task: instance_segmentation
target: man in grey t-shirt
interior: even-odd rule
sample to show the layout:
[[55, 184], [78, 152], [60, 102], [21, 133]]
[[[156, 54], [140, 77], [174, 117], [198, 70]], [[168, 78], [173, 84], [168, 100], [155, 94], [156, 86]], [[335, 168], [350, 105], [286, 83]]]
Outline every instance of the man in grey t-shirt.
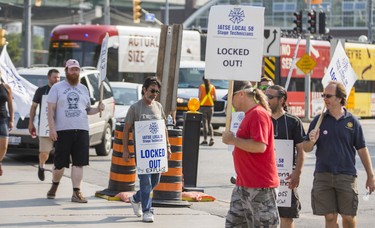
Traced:
[[70, 162], [70, 156], [72, 161], [72, 167], [71, 176], [73, 188], [72, 202], [83, 203], [87, 203], [80, 190], [81, 184], [83, 177], [83, 166], [89, 165], [89, 134], [88, 115], [93, 115], [104, 109], [104, 104], [99, 103], [98, 107], [92, 109], [90, 102], [89, 92], [87, 88], [79, 82], [80, 67], [77, 60], [71, 59], [66, 62], [65, 72], [66, 74], [66, 80], [58, 83], [53, 86], [50, 91], [47, 98], [48, 106], [48, 121], [50, 132], [50, 137], [55, 143], [55, 150], [52, 184], [50, 189], [47, 194], [47, 199], [55, 199], [57, 188], [64, 173], [64, 168], [69, 168]]

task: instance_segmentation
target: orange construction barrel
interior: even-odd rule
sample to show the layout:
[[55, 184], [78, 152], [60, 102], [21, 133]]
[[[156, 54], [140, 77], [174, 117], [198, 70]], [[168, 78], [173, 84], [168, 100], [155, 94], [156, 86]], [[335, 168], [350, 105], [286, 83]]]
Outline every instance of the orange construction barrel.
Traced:
[[153, 193], [153, 198], [152, 202], [153, 206], [190, 206], [190, 202], [182, 200], [183, 177], [182, 172], [182, 130], [178, 129], [169, 129], [168, 131], [169, 141], [171, 145], [171, 151], [172, 153], [170, 158], [168, 161], [168, 172], [163, 173], [161, 174], [160, 183], [154, 188]]
[[96, 192], [96, 196], [104, 195], [112, 197], [116, 195], [120, 192], [126, 192], [135, 190], [136, 173], [136, 165], [134, 155], [134, 147], [132, 139], [132, 133], [130, 133], [129, 138], [128, 148], [131, 154], [131, 158], [129, 162], [125, 162], [122, 157], [123, 151], [122, 138], [123, 134], [124, 122], [116, 124], [114, 136], [115, 136], [113, 145], [112, 160], [110, 171], [110, 176], [109, 180], [108, 189], [101, 191]]

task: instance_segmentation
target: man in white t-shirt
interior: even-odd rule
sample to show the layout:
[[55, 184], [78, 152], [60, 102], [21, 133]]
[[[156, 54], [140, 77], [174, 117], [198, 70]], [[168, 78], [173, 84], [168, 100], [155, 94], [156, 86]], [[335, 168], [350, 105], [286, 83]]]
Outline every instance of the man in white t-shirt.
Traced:
[[55, 143], [55, 150], [52, 184], [50, 189], [47, 194], [47, 199], [54, 199], [60, 181], [64, 173], [64, 169], [69, 168], [71, 156], [72, 165], [71, 176], [73, 188], [72, 202], [83, 203], [87, 203], [80, 190], [81, 184], [83, 177], [83, 166], [89, 165], [89, 134], [88, 115], [93, 115], [104, 109], [104, 104], [99, 103], [98, 107], [92, 108], [90, 104], [90, 98], [88, 88], [79, 82], [80, 66], [78, 61], [70, 58], [66, 63], [65, 71], [66, 75], [66, 80], [60, 82], [54, 85], [49, 92], [47, 100], [48, 104], [48, 121], [50, 132], [50, 137]]

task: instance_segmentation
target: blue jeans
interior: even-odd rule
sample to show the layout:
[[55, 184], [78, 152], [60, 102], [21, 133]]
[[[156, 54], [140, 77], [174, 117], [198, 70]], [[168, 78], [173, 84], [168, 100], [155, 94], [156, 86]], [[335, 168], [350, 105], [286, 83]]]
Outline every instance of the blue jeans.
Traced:
[[138, 190], [134, 196], [134, 199], [136, 203], [141, 202], [143, 212], [149, 211], [151, 210], [152, 202], [150, 195], [151, 192], [158, 183], [159, 185], [161, 173], [157, 173], [155, 174], [146, 174], [138, 175], [139, 180], [140, 184], [140, 190]]

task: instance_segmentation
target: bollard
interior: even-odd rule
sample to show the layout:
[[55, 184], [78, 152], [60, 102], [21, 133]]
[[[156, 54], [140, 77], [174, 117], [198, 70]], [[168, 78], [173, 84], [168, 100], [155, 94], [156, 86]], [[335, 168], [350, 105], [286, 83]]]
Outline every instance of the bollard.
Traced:
[[184, 112], [183, 139], [183, 179], [184, 184], [183, 189], [185, 191], [198, 191], [203, 192], [203, 189], [197, 188], [197, 176], [198, 164], [199, 150], [200, 130], [201, 126], [202, 114], [197, 112]]
[[134, 155], [134, 147], [132, 139], [132, 133], [130, 133], [129, 138], [129, 142], [128, 147], [131, 154], [131, 158], [129, 162], [125, 162], [122, 158], [123, 150], [122, 139], [123, 133], [124, 123], [117, 123], [115, 129], [115, 137], [113, 147], [111, 168], [110, 169], [110, 177], [109, 181], [108, 188], [102, 191], [97, 191], [94, 196], [101, 197], [106, 196], [113, 197], [120, 192], [135, 191], [136, 171], [136, 165]]
[[168, 161], [168, 172], [166, 172], [161, 174], [160, 183], [154, 188], [153, 193], [153, 198], [152, 202], [153, 206], [174, 206], [179, 207], [190, 206], [190, 202], [182, 200], [182, 189], [183, 187], [182, 180], [182, 131], [179, 129], [169, 129], [168, 132], [169, 141], [171, 145], [171, 151], [172, 153], [170, 158]]

